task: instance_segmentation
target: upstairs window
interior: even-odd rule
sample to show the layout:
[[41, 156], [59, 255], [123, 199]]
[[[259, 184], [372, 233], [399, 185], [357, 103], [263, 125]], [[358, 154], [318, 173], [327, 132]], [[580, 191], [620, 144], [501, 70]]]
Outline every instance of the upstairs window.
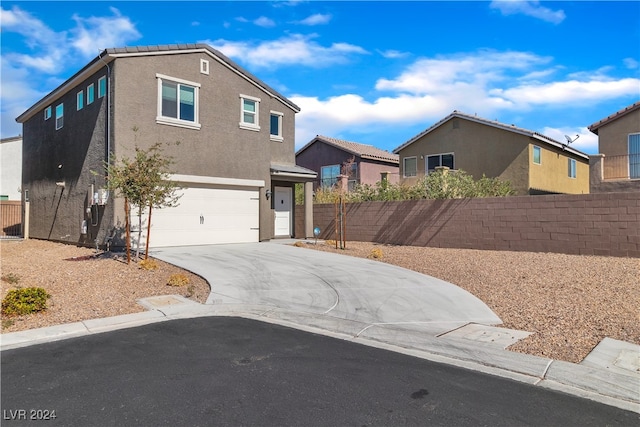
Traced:
[[241, 101], [241, 118], [239, 124], [241, 128], [255, 131], [260, 130], [259, 121], [259, 105], [261, 99], [245, 95], [240, 95]]
[[270, 116], [270, 139], [274, 141], [283, 141], [282, 129], [282, 125], [283, 113], [271, 111]]
[[81, 110], [84, 106], [84, 91], [81, 90], [81, 91], [77, 93], [77, 110]]
[[533, 146], [533, 163], [536, 164], [541, 164], [541, 148], [538, 146]]
[[98, 80], [98, 98], [101, 98], [105, 96], [106, 92], [106, 77], [104, 76]]
[[198, 129], [200, 128], [199, 119], [199, 106], [198, 102], [199, 90], [200, 84], [179, 79], [157, 74], [158, 82], [158, 112], [156, 120], [159, 123]]
[[62, 102], [61, 104], [57, 105], [55, 111], [56, 115], [55, 122], [55, 129], [58, 130], [62, 128], [63, 127], [64, 119], [64, 106]]
[[95, 95], [95, 90], [94, 85], [92, 82], [87, 88], [87, 105], [93, 103]]
[[443, 166], [453, 170], [454, 168], [454, 153], [447, 153], [445, 154], [440, 154], [427, 156], [427, 161], [426, 159], [427, 165], [427, 172], [430, 173], [435, 171], [436, 167], [441, 167]]
[[568, 161], [568, 176], [571, 178], [576, 178], [576, 160], [574, 159], [569, 158]]
[[338, 177], [340, 174], [340, 165], [330, 165], [321, 167], [321, 187], [332, 187], [337, 183]]
[[414, 155], [414, 157], [409, 157], [403, 158], [403, 176], [406, 177], [413, 177], [417, 176], [417, 159]]
[[51, 118], [52, 114], [52, 107], [50, 106], [44, 110], [44, 120], [47, 120]]

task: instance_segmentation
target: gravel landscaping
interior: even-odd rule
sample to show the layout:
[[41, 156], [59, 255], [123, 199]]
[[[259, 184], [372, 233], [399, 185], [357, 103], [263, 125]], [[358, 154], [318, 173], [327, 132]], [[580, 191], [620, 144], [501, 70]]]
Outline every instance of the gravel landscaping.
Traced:
[[[378, 260], [427, 274], [460, 286], [484, 301], [504, 322], [504, 327], [534, 332], [531, 336], [512, 346], [510, 350], [578, 363], [606, 336], [640, 345], [640, 263], [638, 259], [541, 253], [486, 251], [395, 246], [358, 242], [347, 242], [347, 249], [341, 250], [324, 243], [301, 245], [308, 248], [361, 257], [370, 257], [374, 249], [380, 250], [382, 256]], [[106, 255], [96, 257], [93, 249], [32, 239], [25, 241], [0, 241], [1, 269], [3, 278], [11, 275], [18, 278], [17, 287], [43, 287], [51, 296], [47, 312], [24, 316], [2, 319], [2, 333], [11, 332], [71, 322], [144, 311], [136, 301], [144, 297], [169, 294], [179, 294], [204, 304], [209, 293], [209, 284], [200, 277], [160, 261], [156, 270], [146, 271], [133, 261], [129, 266], [121, 257]], [[190, 283], [177, 287], [167, 285], [171, 274], [186, 274]], [[4, 297], [15, 285], [2, 280], [0, 296]]]

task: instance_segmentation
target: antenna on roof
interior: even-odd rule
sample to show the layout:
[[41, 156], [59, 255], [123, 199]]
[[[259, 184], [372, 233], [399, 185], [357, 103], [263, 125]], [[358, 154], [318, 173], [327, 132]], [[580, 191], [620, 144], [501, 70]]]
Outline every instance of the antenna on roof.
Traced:
[[569, 144], [570, 144], [576, 141], [580, 136], [579, 134], [576, 134], [576, 137], [572, 139], [570, 136], [566, 135], [564, 135], [565, 138], [567, 142], [566, 144], [562, 144], [563, 151]]

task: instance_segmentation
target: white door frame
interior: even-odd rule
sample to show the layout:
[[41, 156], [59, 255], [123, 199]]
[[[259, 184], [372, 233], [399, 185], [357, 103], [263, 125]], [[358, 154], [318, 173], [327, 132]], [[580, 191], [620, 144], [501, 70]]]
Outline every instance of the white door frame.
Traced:
[[[275, 216], [274, 221], [274, 237], [289, 236], [290, 238], [293, 234], [292, 231], [293, 209], [293, 192], [291, 187], [283, 187], [275, 186], [273, 195]], [[278, 229], [277, 225], [282, 216], [278, 216], [278, 212], [287, 212], [288, 220], [288, 232], [285, 234], [278, 234]], [[282, 196], [284, 194], [284, 199]]]

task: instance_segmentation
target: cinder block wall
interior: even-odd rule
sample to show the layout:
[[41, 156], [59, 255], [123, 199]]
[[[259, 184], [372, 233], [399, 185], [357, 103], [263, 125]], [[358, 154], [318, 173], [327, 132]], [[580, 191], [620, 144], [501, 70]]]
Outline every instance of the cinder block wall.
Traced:
[[[346, 222], [346, 241], [364, 241], [403, 245], [455, 248], [544, 252], [631, 257], [640, 257], [640, 192], [574, 195], [525, 196], [500, 198], [408, 201], [402, 202], [371, 202], [347, 204]], [[335, 239], [335, 205], [314, 205], [314, 225], [321, 228], [321, 239]]]

